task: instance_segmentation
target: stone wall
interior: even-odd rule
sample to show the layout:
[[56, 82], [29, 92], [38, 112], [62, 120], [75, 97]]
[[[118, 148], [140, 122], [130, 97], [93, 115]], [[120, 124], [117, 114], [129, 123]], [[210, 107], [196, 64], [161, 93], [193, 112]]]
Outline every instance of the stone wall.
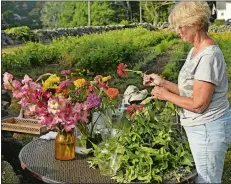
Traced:
[[[39, 41], [43, 43], [47, 43], [51, 42], [52, 38], [57, 38], [63, 36], [82, 36], [87, 34], [98, 33], [100, 34], [104, 32], [115, 30], [120, 30], [128, 28], [134, 28], [140, 26], [141, 26], [149, 30], [157, 30], [157, 28], [156, 28], [150, 24], [144, 23], [142, 24], [135, 24], [125, 25], [105, 26], [97, 26], [91, 27], [87, 26], [85, 27], [65, 28], [59, 28], [51, 30], [33, 30], [31, 36], [30, 36], [30, 41]], [[1, 42], [2, 46], [17, 45], [21, 44], [25, 41], [23, 40], [29, 41], [29, 40], [23, 39], [15, 39], [13, 33], [7, 34], [3, 31], [1, 33], [1, 38], [2, 36]]]
[[[168, 25], [167, 21], [162, 23], [158, 23], [157, 27], [154, 27], [152, 24], [144, 23], [125, 25], [104, 26], [100, 26], [88, 27], [89, 26], [84, 27], [66, 28], [61, 28], [50, 30], [34, 30], [31, 32], [30, 39], [28, 40], [28, 36], [20, 39], [16, 39], [12, 33], [6, 34], [3, 30], [1, 33], [1, 38], [2, 36], [1, 42], [2, 46], [6, 46], [19, 45], [23, 43], [24, 41], [29, 41], [47, 43], [51, 42], [52, 38], [57, 38], [63, 36], [82, 36], [88, 34], [97, 33], [101, 33], [114, 30], [120, 30], [128, 28], [134, 28], [140, 26], [141, 26], [149, 30], [166, 29], [168, 29]], [[208, 28], [210, 32], [231, 32], [231, 27], [230, 25], [226, 25], [218, 26], [212, 25]]]

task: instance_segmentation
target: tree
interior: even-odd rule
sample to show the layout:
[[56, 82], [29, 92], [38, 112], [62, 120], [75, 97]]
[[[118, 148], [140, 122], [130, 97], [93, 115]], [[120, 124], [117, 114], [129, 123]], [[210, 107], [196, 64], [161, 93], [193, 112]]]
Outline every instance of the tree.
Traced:
[[24, 2], [18, 1], [12, 1], [14, 2], [8, 1], [3, 1], [2, 4], [2, 13], [1, 11], [2, 18], [1, 16], [2, 24], [2, 29], [4, 29], [12, 27], [23, 26], [27, 26], [31, 28], [31, 29], [40, 28], [41, 28], [40, 16], [40, 12], [44, 3], [45, 2], [25, 1]]
[[107, 25], [115, 23], [113, 20], [113, 18], [115, 15], [115, 9], [114, 11], [111, 7], [111, 2], [93, 2], [91, 5], [91, 24], [97, 26]]
[[168, 14], [170, 9], [171, 5], [175, 4], [175, 2], [161, 1], [163, 2], [149, 2], [145, 1], [147, 2], [142, 2], [141, 5], [143, 9], [144, 13], [144, 17], [146, 21], [152, 23], [155, 27], [161, 19], [162, 22], [163, 21], [167, 21]]
[[59, 20], [59, 15], [63, 10], [63, 2], [45, 2], [45, 3], [42, 9], [41, 14], [41, 19], [43, 26], [50, 28], [57, 28], [57, 27]]

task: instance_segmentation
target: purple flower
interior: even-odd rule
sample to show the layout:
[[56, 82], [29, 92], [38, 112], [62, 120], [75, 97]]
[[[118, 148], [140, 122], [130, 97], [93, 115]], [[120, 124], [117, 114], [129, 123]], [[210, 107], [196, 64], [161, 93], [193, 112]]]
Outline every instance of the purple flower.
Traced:
[[95, 107], [99, 107], [101, 103], [100, 98], [99, 96], [93, 93], [90, 93], [88, 96], [86, 101], [87, 107], [88, 110], [94, 108]]
[[62, 75], [67, 75], [71, 74], [71, 70], [64, 70], [62, 71], [61, 72]]

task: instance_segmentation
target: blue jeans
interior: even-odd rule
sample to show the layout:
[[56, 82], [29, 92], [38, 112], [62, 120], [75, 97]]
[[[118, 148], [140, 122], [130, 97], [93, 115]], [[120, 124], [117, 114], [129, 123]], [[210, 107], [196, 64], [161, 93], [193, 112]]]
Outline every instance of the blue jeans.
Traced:
[[198, 175], [197, 180], [196, 178], [196, 183], [221, 183], [222, 174], [223, 170], [225, 155], [228, 148], [229, 144], [231, 144], [231, 111], [229, 110], [226, 114], [212, 122], [207, 123], [202, 125], [187, 127], [185, 126], [184, 128], [186, 132], [190, 146], [191, 150], [195, 163]]

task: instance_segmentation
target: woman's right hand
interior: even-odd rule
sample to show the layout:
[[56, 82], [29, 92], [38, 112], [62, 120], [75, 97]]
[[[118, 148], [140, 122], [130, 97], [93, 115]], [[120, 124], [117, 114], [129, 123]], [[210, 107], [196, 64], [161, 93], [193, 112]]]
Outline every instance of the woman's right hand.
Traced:
[[144, 74], [143, 79], [143, 85], [146, 86], [162, 86], [161, 84], [163, 80], [159, 75], [155, 74], [150, 74], [148, 75]]

